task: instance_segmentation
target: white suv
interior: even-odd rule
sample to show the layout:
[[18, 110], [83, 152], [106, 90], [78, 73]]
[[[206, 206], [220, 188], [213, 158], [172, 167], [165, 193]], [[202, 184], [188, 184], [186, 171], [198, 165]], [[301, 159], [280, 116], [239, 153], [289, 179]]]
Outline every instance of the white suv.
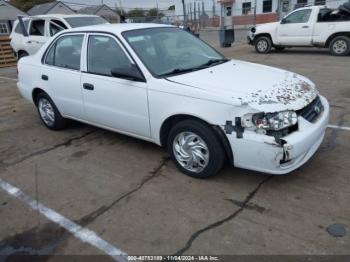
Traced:
[[22, 27], [19, 18], [14, 22], [13, 30], [10, 36], [11, 42], [11, 46], [18, 59], [25, 56], [35, 54], [48, 39], [60, 31], [71, 28], [90, 25], [105, 24], [109, 22], [98, 16], [90, 15], [72, 15], [53, 14], [49, 15], [43, 15], [27, 17], [22, 17], [23, 25]]

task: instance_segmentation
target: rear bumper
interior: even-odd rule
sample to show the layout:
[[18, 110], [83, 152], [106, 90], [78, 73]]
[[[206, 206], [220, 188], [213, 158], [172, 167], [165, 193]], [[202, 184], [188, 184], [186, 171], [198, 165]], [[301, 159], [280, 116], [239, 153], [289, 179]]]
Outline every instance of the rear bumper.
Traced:
[[315, 123], [310, 123], [299, 115], [298, 122], [299, 130], [281, 138], [285, 143], [281, 146], [275, 142], [273, 137], [262, 135], [251, 131], [243, 132], [243, 139], [237, 139], [234, 133], [228, 136], [234, 156], [234, 166], [266, 173], [279, 175], [286, 174], [298, 168], [308, 161], [312, 157], [319, 147], [323, 140], [328, 123], [329, 117], [329, 105], [327, 101], [324, 97], [320, 97], [324, 110]]

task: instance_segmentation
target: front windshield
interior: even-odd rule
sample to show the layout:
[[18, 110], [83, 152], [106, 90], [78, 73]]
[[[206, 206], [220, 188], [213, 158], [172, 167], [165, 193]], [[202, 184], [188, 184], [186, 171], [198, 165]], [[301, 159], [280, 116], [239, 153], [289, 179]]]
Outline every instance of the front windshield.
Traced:
[[201, 69], [227, 61], [223, 56], [198, 38], [187, 32], [179, 28], [164, 27], [160, 28], [152, 28], [128, 31], [124, 32], [123, 36], [131, 46], [152, 74], [158, 77], [162, 77], [179, 74]]
[[94, 16], [87, 16], [85, 17], [73, 17], [65, 18], [65, 19], [72, 28], [86, 26], [104, 24], [108, 23], [106, 20], [100, 17]]

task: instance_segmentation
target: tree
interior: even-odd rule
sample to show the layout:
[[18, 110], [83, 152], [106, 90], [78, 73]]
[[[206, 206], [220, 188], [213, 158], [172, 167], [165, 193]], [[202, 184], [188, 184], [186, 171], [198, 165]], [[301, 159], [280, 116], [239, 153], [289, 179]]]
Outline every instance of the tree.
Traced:
[[34, 6], [40, 4], [51, 2], [53, 2], [56, 0], [11, 0], [10, 3], [14, 6], [25, 12], [26, 12]]
[[136, 17], [145, 17], [145, 11], [143, 9], [139, 9], [137, 8], [132, 10], [131, 10], [127, 13], [127, 17], [131, 17], [129, 18]]
[[147, 16], [152, 17], [163, 17], [164, 15], [162, 12], [161, 14], [157, 8], [153, 8], [149, 10], [147, 14]]
[[175, 5], [170, 5], [172, 6], [169, 6], [168, 10], [175, 10]]

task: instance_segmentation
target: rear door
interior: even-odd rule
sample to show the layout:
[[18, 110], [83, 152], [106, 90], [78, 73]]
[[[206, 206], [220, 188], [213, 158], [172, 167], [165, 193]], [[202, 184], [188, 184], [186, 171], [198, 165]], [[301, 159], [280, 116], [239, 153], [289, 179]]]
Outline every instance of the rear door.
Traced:
[[148, 110], [147, 87], [146, 82], [129, 80], [112, 76], [111, 71], [114, 68], [128, 68], [136, 64], [131, 58], [123, 47], [115, 37], [107, 34], [90, 34], [87, 41], [86, 64], [81, 80], [81, 86], [83, 94], [85, 110], [88, 120], [92, 123], [109, 128], [143, 137], [150, 137], [149, 115]]
[[297, 10], [293, 12], [283, 19], [281, 21], [277, 29], [277, 40], [278, 44], [283, 45], [304, 46], [308, 46], [312, 44], [313, 24], [313, 20], [311, 19], [312, 9], [308, 8], [309, 9], [303, 9]]
[[41, 85], [44, 86], [58, 108], [62, 115], [84, 120], [85, 116], [80, 85], [81, 71], [80, 73], [81, 63], [81, 52], [85, 34], [70, 34], [68, 35], [64, 35], [60, 37], [52, 44], [50, 46], [44, 58], [44, 64], [41, 73]]
[[34, 19], [30, 22], [29, 27], [29, 36], [25, 38], [26, 51], [31, 55], [35, 54], [42, 46], [47, 40], [48, 38], [46, 35], [46, 20], [44, 19]]

